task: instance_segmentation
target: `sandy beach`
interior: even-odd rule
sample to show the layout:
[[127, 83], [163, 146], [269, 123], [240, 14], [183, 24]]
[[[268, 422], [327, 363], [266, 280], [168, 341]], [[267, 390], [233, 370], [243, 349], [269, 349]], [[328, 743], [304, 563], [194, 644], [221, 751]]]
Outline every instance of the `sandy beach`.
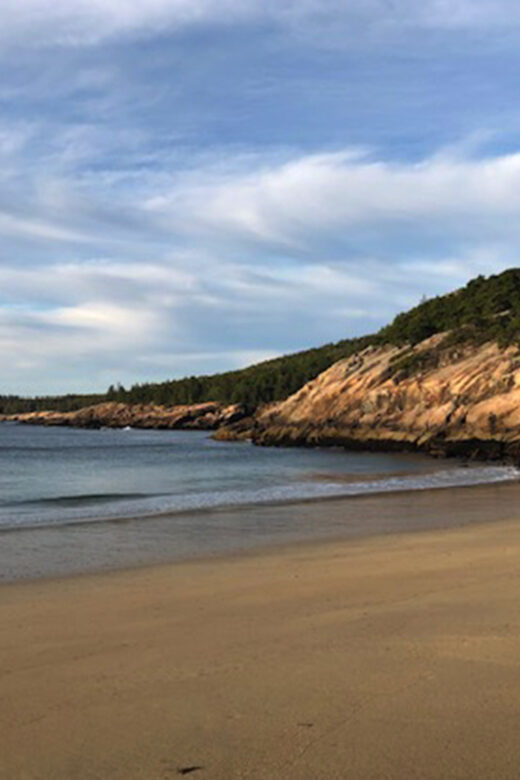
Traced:
[[[445, 529], [288, 546], [249, 554], [60, 579], [5, 584], [0, 587], [0, 778], [76, 779], [202, 777], [208, 778], [517, 778], [520, 759], [518, 724], [520, 706], [520, 520], [502, 521]], [[512, 519], [519, 504], [510, 503]]]

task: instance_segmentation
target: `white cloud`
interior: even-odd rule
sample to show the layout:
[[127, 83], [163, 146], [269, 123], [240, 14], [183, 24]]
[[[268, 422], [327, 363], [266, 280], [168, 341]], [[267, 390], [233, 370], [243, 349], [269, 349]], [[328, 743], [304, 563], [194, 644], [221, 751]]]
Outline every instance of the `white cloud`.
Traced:
[[372, 226], [382, 233], [398, 229], [402, 232], [443, 225], [445, 230], [460, 235], [469, 230], [476, 236], [518, 235], [520, 226], [516, 218], [520, 209], [520, 153], [477, 159], [450, 157], [441, 154], [417, 163], [396, 163], [354, 156], [348, 152], [303, 156], [277, 165], [261, 164], [254, 170], [217, 174], [211, 170], [205, 178], [203, 170], [177, 182], [173, 189], [147, 200], [143, 205], [146, 210], [161, 217], [164, 225], [188, 234], [206, 234], [216, 239], [230, 235], [253, 242], [298, 248], [306, 246], [318, 237], [339, 238], [354, 235], [345, 232]]
[[[249, 355], [273, 355], [376, 329], [400, 309], [416, 304], [424, 292], [429, 295], [450, 290], [478, 273], [493, 273], [516, 263], [520, 237], [516, 216], [520, 207], [520, 154], [477, 159], [465, 157], [456, 152], [441, 153], [417, 163], [397, 163], [348, 150], [332, 154], [234, 157], [169, 175], [164, 170], [146, 175], [128, 191], [117, 176], [107, 178], [99, 192], [97, 179], [39, 182], [25, 215], [14, 224], [0, 221], [5, 236], [0, 315], [0, 358], [12, 369], [2, 383], [2, 391], [37, 392], [103, 387], [115, 381], [143, 381], [228, 368], [249, 362]], [[19, 249], [14, 232], [33, 242], [37, 261], [18, 265]], [[104, 237], [113, 221], [117, 226], [117, 257], [105, 256]], [[98, 244], [99, 259], [82, 259], [85, 245], [76, 235]], [[149, 248], [160, 234], [157, 252]], [[435, 227], [437, 240], [428, 239]]]
[[2, 4], [2, 24], [0, 38], [4, 43], [23, 40], [29, 45], [91, 45], [115, 36], [144, 35], [178, 30], [195, 24], [225, 25], [248, 22], [266, 21], [294, 31], [315, 35], [320, 28], [337, 33], [339, 24], [352, 41], [356, 41], [356, 32], [373, 30], [390, 32], [397, 28], [485, 28], [518, 24], [520, 20], [520, 10], [514, 0], [427, 0], [419, 4], [414, 0], [297, 0], [23, 0], [4, 0]]
[[149, 334], [150, 329], [157, 323], [153, 311], [141, 311], [135, 307], [101, 303], [95, 300], [86, 302], [76, 306], [67, 306], [55, 309], [48, 313], [41, 316], [41, 322], [90, 332], [104, 339], [108, 335], [119, 334], [126, 342], [130, 339], [134, 340], [136, 336], [142, 337]]

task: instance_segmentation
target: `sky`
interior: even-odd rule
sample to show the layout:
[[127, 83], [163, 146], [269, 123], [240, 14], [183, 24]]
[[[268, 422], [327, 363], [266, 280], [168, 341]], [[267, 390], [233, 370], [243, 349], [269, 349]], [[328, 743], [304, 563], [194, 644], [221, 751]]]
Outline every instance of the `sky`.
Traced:
[[237, 368], [277, 355], [373, 331], [423, 298], [456, 289], [478, 274], [488, 275], [518, 264], [520, 241], [520, 3], [509, 0], [244, 0], [3, 0], [0, 39], [0, 393], [35, 394], [104, 391], [110, 384], [144, 382]]

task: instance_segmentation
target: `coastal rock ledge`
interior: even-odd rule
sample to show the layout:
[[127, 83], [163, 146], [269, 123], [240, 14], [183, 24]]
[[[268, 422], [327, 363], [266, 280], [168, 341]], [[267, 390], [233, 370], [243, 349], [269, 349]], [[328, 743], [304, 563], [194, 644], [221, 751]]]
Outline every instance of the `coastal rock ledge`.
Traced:
[[267, 406], [258, 411], [254, 419], [237, 421], [218, 430], [214, 437], [224, 440], [249, 438], [257, 445], [300, 446], [341, 446], [351, 449], [424, 451], [438, 456], [451, 455], [483, 459], [520, 459], [520, 352], [517, 346], [502, 348], [495, 343], [454, 345], [449, 333], [441, 333], [412, 346], [371, 346], [347, 359], [339, 361], [284, 401]]
[[240, 404], [228, 405], [212, 402], [191, 405], [163, 406], [148, 404], [129, 404], [113, 402], [107, 402], [68, 412], [46, 411], [29, 412], [12, 415], [0, 416], [0, 421], [14, 421], [29, 424], [53, 426], [67, 426], [81, 428], [121, 428], [130, 427], [148, 429], [179, 429], [214, 430], [220, 426], [233, 424], [244, 417], [244, 410]]

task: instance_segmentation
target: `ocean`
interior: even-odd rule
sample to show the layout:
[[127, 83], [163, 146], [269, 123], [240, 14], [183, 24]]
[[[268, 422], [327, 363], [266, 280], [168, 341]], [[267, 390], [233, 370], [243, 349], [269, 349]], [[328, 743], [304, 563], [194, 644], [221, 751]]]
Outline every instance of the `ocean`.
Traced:
[[349, 452], [339, 449], [259, 448], [245, 442], [226, 443], [214, 441], [208, 433], [191, 431], [83, 430], [2, 423], [0, 427], [0, 579], [51, 574], [136, 562], [152, 548], [156, 557], [173, 559], [305, 537], [313, 530], [298, 527], [297, 512], [257, 512], [254, 508], [283, 506], [289, 502], [505, 481], [517, 478], [517, 470], [510, 466], [482, 464], [469, 467], [457, 461], [438, 461], [423, 455]]

